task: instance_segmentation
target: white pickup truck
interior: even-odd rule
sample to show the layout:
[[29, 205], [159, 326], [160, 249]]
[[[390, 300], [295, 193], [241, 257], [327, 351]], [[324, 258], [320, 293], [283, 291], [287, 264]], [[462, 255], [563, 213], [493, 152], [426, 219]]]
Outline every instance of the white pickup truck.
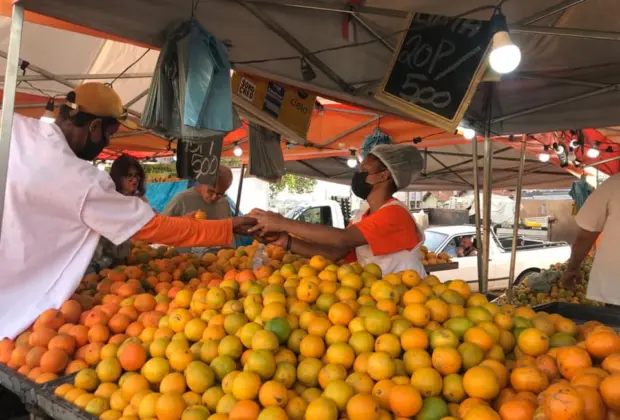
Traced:
[[[444, 252], [448, 254], [453, 262], [458, 262], [460, 268], [452, 270], [433, 272], [442, 281], [461, 279], [467, 281], [473, 289], [477, 290], [478, 271], [477, 266], [477, 256], [457, 257], [457, 250], [462, 237], [472, 237], [475, 246], [481, 253], [481, 246], [476, 245], [475, 236], [475, 227], [470, 225], [454, 226], [430, 227], [425, 230], [425, 246], [432, 252], [439, 253]], [[568, 261], [571, 251], [570, 246], [565, 242], [551, 242], [526, 238], [518, 235], [515, 271], [515, 284], [521, 282], [530, 274], [546, 269], [552, 264]], [[508, 287], [508, 280], [513, 236], [497, 236], [493, 233], [490, 241], [489, 264], [489, 279], [488, 290], [501, 289]]]

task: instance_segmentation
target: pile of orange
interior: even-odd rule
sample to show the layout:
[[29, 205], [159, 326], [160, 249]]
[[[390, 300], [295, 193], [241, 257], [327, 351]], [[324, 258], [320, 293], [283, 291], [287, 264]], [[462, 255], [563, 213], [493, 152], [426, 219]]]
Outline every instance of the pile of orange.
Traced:
[[41, 383], [78, 370], [73, 382], [57, 387], [54, 393], [100, 419], [221, 420], [261, 419], [380, 420], [414, 418], [418, 420], [620, 420], [620, 338], [615, 331], [595, 321], [581, 326], [556, 314], [536, 313], [529, 307], [496, 306], [459, 279], [443, 284], [433, 275], [422, 279], [413, 271], [383, 274], [378, 266], [353, 264], [335, 265], [321, 257], [306, 260], [273, 247], [268, 248], [271, 263], [254, 271], [247, 268], [256, 247], [248, 247], [204, 256], [178, 255], [171, 249], [149, 249], [142, 245], [133, 248], [131, 257], [144, 262], [86, 276], [77, 294], [60, 309], [45, 311], [30, 329], [14, 340], [0, 341], [0, 361]]

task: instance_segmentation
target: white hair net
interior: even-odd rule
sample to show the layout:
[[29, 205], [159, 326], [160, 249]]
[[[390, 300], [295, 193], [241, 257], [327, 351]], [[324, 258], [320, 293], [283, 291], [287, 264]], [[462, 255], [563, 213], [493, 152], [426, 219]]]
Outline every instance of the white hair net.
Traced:
[[400, 190], [406, 188], [410, 183], [414, 181], [422, 170], [423, 166], [423, 158], [420, 152], [414, 147], [410, 145], [400, 144], [392, 144], [390, 145], [378, 145], [372, 149], [371, 154], [378, 158], [384, 164], [391, 174], [396, 186]]

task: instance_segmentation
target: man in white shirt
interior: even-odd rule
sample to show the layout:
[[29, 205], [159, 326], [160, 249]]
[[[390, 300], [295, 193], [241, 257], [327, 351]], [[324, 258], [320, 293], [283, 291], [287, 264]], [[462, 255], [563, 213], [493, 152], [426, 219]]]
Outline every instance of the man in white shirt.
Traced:
[[620, 174], [616, 174], [605, 181], [588, 197], [576, 217], [576, 221], [579, 227], [579, 231], [573, 245], [570, 259], [562, 280], [567, 287], [574, 287], [575, 281], [580, 280], [580, 266], [600, 235], [600, 241], [598, 245], [589, 279], [587, 294], [588, 299], [620, 306], [620, 283], [618, 275], [618, 238], [620, 238]]
[[2, 212], [2, 230], [0, 238], [0, 338], [12, 338], [28, 327], [43, 310], [60, 307], [76, 289], [92, 257], [100, 237], [104, 236], [117, 245], [132, 237], [151, 242], [182, 246], [213, 246], [231, 244], [234, 229], [252, 221], [247, 219], [230, 219], [218, 221], [204, 221], [187, 218], [173, 218], [156, 215], [148, 204], [138, 198], [124, 196], [117, 192], [109, 175], [90, 163], [109, 143], [109, 138], [123, 124], [130, 126], [121, 99], [111, 87], [98, 83], [85, 83], [69, 93], [55, 124], [17, 115], [13, 119], [4, 208]]

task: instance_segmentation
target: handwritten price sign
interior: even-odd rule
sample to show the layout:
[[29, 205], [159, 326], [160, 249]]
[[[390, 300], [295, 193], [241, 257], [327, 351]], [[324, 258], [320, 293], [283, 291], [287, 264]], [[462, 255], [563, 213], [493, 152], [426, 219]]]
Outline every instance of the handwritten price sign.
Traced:
[[447, 17], [428, 14], [416, 13], [411, 16], [406, 31], [402, 37], [398, 50], [394, 54], [392, 63], [376, 96], [378, 100], [394, 107], [416, 118], [452, 132], [461, 120], [486, 69], [486, 54], [492, 39], [490, 21]]
[[223, 136], [215, 136], [210, 138], [201, 140], [200, 142], [181, 142], [178, 147], [177, 156], [177, 170], [181, 178], [192, 179], [202, 184], [215, 185], [219, 168], [223, 142]]

